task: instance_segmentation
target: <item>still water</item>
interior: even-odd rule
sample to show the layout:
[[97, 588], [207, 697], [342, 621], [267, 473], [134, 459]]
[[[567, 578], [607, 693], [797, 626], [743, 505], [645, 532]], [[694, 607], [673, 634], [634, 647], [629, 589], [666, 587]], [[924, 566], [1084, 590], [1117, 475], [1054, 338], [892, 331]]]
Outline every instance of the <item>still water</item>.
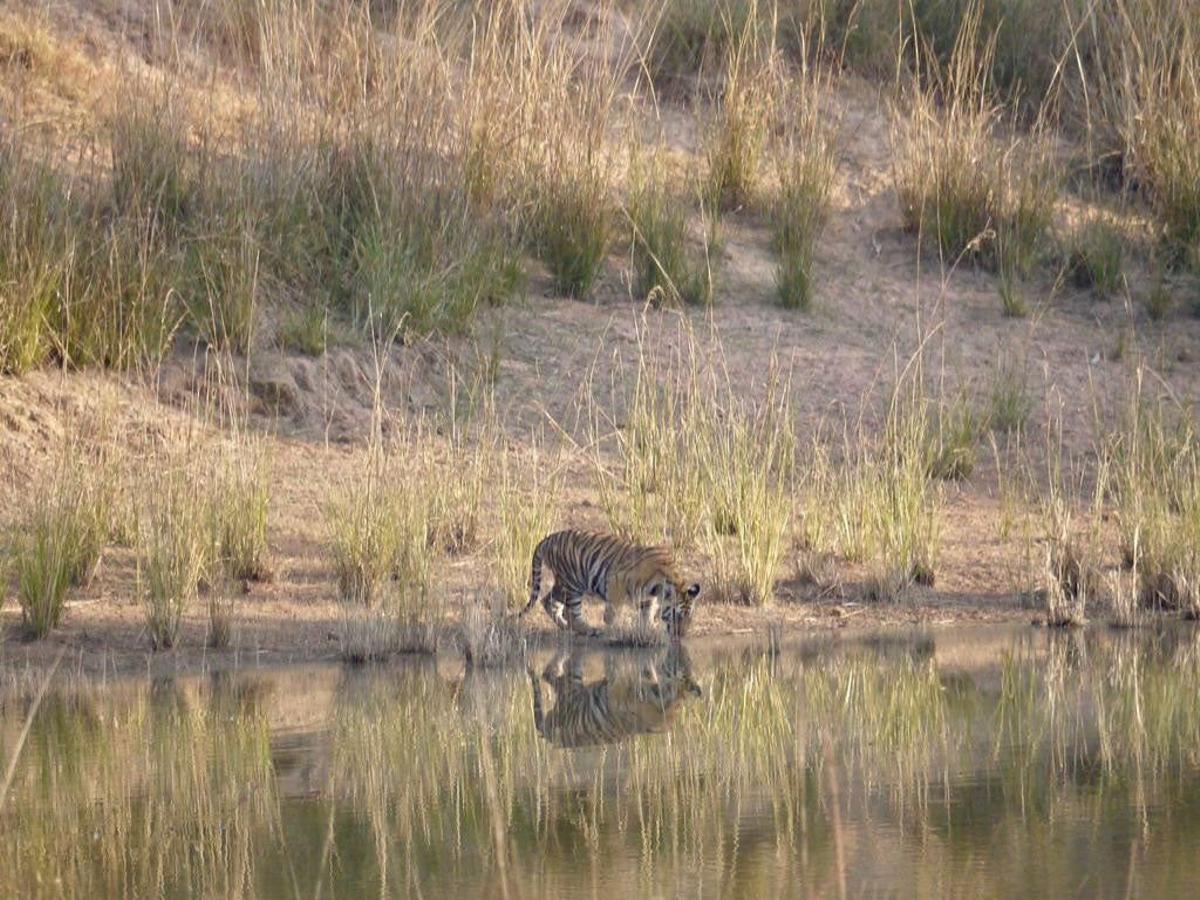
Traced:
[[[1007, 896], [1200, 896], [1200, 631], [1184, 628], [1126, 633], [995, 628], [792, 642], [695, 643], [685, 651], [538, 650], [522, 668], [470, 673], [454, 658], [365, 668], [320, 667], [98, 684], [60, 676], [34, 717], [0, 820], [0, 897], [340, 897]], [[0, 773], [6, 771], [34, 692], [11, 689], [0, 700]]]

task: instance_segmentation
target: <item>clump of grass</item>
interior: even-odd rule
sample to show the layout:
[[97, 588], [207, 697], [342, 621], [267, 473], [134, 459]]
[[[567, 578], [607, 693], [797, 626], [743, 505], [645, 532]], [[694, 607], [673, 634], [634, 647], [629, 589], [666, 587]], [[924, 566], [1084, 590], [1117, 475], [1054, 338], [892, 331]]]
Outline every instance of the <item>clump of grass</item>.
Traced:
[[876, 583], [887, 589], [879, 599], [897, 599], [910, 584], [933, 585], [939, 536], [938, 516], [942, 495], [930, 475], [924, 451], [929, 427], [929, 408], [918, 390], [919, 378], [914, 374], [909, 393], [899, 386], [893, 394], [882, 451], [862, 462], [868, 496], [874, 495], [868, 528], [874, 552], [869, 560]]
[[539, 257], [548, 267], [556, 289], [570, 297], [587, 298], [601, 272], [610, 248], [613, 232], [612, 212], [607, 191], [607, 181], [596, 171], [589, 172], [585, 170], [547, 176], [539, 193], [535, 224], [535, 246]]
[[497, 495], [498, 530], [492, 542], [491, 553], [493, 580], [505, 597], [510, 611], [523, 608], [528, 599], [531, 560], [537, 544], [553, 530], [558, 514], [557, 503], [558, 475], [553, 471], [545, 471], [547, 462], [545, 453], [535, 444], [529, 454], [529, 464], [521, 472], [507, 455], [502, 457]]
[[1125, 167], [1135, 180], [1147, 186], [1168, 252], [1185, 265], [1200, 266], [1200, 62], [1200, 32], [1193, 25], [1188, 4], [1178, 0], [1147, 6], [1124, 0], [1097, 10], [1098, 27], [1105, 53], [1098, 58], [1100, 96], [1107, 101], [1102, 127], [1109, 127], [1122, 150]]
[[460, 643], [468, 666], [475, 668], [503, 667], [522, 661], [525, 657], [527, 649], [527, 640], [525, 632], [509, 612], [505, 596], [499, 592], [469, 604], [463, 614], [459, 629]]
[[897, 381], [890, 397], [883, 435], [876, 437], [860, 432], [846, 436], [840, 465], [835, 465], [819, 442], [814, 442], [805, 487], [802, 545], [812, 553], [833, 553], [868, 566], [864, 594], [872, 600], [899, 600], [913, 584], [931, 585], [934, 580], [940, 529], [941, 489], [932, 472], [930, 434], [934, 434], [929, 401], [920, 387], [920, 361], [916, 356]]
[[385, 581], [389, 578], [399, 554], [400, 536], [393, 514], [390, 478], [385, 456], [380, 448], [373, 445], [360, 471], [336, 488], [325, 512], [326, 524], [330, 533], [331, 549], [339, 596], [343, 603], [372, 607], [377, 604]]
[[88, 585], [98, 569], [115, 513], [114, 492], [118, 487], [110, 478], [113, 474], [103, 458], [98, 459], [81, 437], [72, 435], [43, 482], [32, 492], [26, 520], [14, 535], [12, 566], [17, 576], [18, 590], [25, 625], [34, 636], [43, 637], [59, 625], [69, 589]]
[[0, 138], [0, 374], [22, 374], [47, 361], [53, 354], [62, 292], [69, 276], [73, 253], [69, 236], [69, 223], [62, 207], [64, 190], [57, 177], [46, 167], [30, 160], [24, 151], [11, 140]]
[[1044, 587], [1048, 625], [1055, 627], [1081, 625], [1085, 623], [1087, 605], [1097, 589], [1095, 568], [1085, 554], [1083, 547], [1070, 532], [1072, 517], [1065, 511], [1065, 501], [1060, 497], [1054, 497], [1044, 512], [1048, 527], [1044, 560]]
[[774, 100], [774, 79], [770, 51], [759, 39], [760, 21], [757, 0], [751, 0], [740, 22], [730, 18], [725, 22], [729, 35], [725, 59], [721, 94], [714, 104], [704, 138], [704, 153], [707, 165], [707, 193], [715, 209], [730, 210], [752, 203], [757, 191], [765, 138]]
[[1073, 232], [1067, 263], [1067, 268], [1073, 282], [1077, 287], [1090, 290], [1098, 297], [1103, 299], [1111, 296], [1119, 290], [1123, 282], [1124, 256], [1124, 241], [1120, 232], [1108, 220], [1093, 217], [1088, 219]]
[[1100, 544], [1099, 529], [1101, 504], [1108, 478], [1108, 464], [1103, 462], [1096, 474], [1096, 487], [1092, 507], [1085, 514], [1085, 527], [1079, 527], [1072, 499], [1065, 488], [1063, 474], [1062, 419], [1060, 414], [1051, 417], [1046, 430], [1047, 475], [1041, 506], [1041, 518], [1045, 550], [1042, 562], [1042, 590], [1045, 600], [1048, 625], [1054, 628], [1085, 624], [1087, 606], [1099, 595], [1101, 586], [1100, 568], [1096, 556]]
[[43, 637], [60, 624], [75, 564], [74, 549], [77, 539], [73, 509], [47, 505], [31, 518], [14, 540], [12, 567], [16, 574], [18, 599], [25, 628], [36, 637]]
[[1008, 318], [1026, 318], [1029, 314], [1030, 308], [1025, 294], [1023, 278], [1015, 270], [1015, 266], [1006, 263], [1002, 263], [997, 284], [997, 288], [1004, 316]]
[[1145, 370], [1137, 370], [1124, 420], [1100, 450], [1113, 469], [1113, 491], [1117, 504], [1121, 546], [1126, 564], [1133, 569], [1137, 578], [1139, 601], [1143, 606], [1160, 609], [1191, 608], [1197, 601], [1197, 587], [1200, 583], [1200, 460], [1195, 449], [1195, 430], [1191, 418], [1170, 401], [1145, 397]]
[[1023, 367], [1012, 358], [1004, 357], [997, 364], [988, 393], [986, 412], [984, 422], [989, 429], [1005, 433], [1020, 433], [1027, 423], [1033, 404]]
[[1005, 279], [1006, 310], [1022, 311], [1014, 293], [1019, 279], [1027, 274], [1043, 247], [1060, 181], [1046, 130], [1040, 125], [1027, 132], [1003, 130], [1003, 106], [993, 99], [988, 75], [995, 50], [994, 41], [980, 42], [981, 4], [973, 2], [964, 17], [948, 63], [940, 66], [927, 47], [918, 55], [924, 66], [915, 82], [909, 109], [898, 116], [893, 138], [894, 176], [906, 229], [919, 235], [930, 235], [947, 267], [966, 257], [1002, 273]]
[[232, 223], [216, 221], [207, 223], [203, 237], [191, 242], [189, 264], [195, 274], [196, 286], [188, 297], [188, 313], [202, 340], [213, 349], [246, 354], [252, 347], [258, 315], [261, 307], [261, 247], [253, 224], [236, 214]]
[[223, 577], [210, 577], [204, 586], [207, 629], [205, 642], [210, 648], [219, 649], [227, 647], [231, 642], [233, 634], [237, 587], [230, 579]]
[[342, 610], [341, 644], [344, 657], [357, 661], [378, 659], [396, 652], [435, 653], [445, 602], [439, 593], [431, 590], [438, 551], [431, 537], [433, 499], [440, 487], [426, 447], [417, 443], [402, 447], [406, 457], [402, 466], [377, 441], [370, 447], [364, 468], [341, 485], [328, 505], [326, 514]]
[[1123, 573], [1111, 572], [1104, 577], [1110, 602], [1110, 626], [1116, 628], [1134, 628], [1142, 624], [1142, 612], [1134, 579]]
[[978, 461], [977, 442], [982, 429], [982, 423], [968, 395], [963, 392], [958, 394], [949, 402], [944, 401], [938, 405], [936, 414], [931, 423], [929, 463], [930, 473], [936, 478], [944, 480], [962, 480], [970, 477]]
[[[689, 547], [703, 529], [708, 505], [703, 485], [704, 473], [697, 463], [696, 445], [689, 438], [694, 429], [703, 429], [706, 422], [700, 373], [704, 363], [688, 329], [687, 340], [674, 344], [671, 353], [658, 352], [659, 345], [642, 323], [637, 332], [637, 362], [632, 389], [626, 395], [614, 386], [612, 408], [623, 409], [622, 422], [595, 402], [599, 393], [588, 379], [586, 391], [593, 463], [597, 476], [600, 499], [610, 530], [638, 543], [655, 544], [667, 540], [677, 548]], [[610, 462], [609, 450], [616, 458], [615, 473]], [[659, 502], [669, 496], [671, 503]]]
[[776, 179], [776, 191], [769, 208], [775, 249], [778, 255], [775, 274], [776, 287], [781, 304], [787, 308], [807, 310], [812, 301], [812, 270], [815, 247], [827, 219], [836, 166], [833, 132], [827, 121], [829, 110], [821, 100], [825, 85], [819, 76], [805, 71], [781, 89], [781, 133], [772, 149]]
[[492, 462], [498, 443], [493, 434], [486, 430], [472, 443], [462, 430], [454, 429], [445, 448], [450, 471], [444, 473], [445, 481], [433, 495], [431, 500], [429, 534], [432, 546], [440, 552], [455, 556], [468, 553], [477, 548], [480, 542], [483, 501], [487, 493], [492, 472]]
[[1145, 306], [1148, 317], [1153, 321], [1159, 321], [1165, 318], [1174, 304], [1174, 297], [1164, 278], [1158, 277], [1154, 282], [1145, 296]]
[[145, 497], [139, 536], [139, 563], [138, 576], [146, 617], [146, 627], [152, 647], [156, 650], [171, 648], [177, 644], [184, 614], [195, 603], [201, 581], [209, 571], [213, 550], [212, 518], [207, 491], [196, 481], [207, 474], [197, 475], [194, 468], [176, 460], [167, 460], [156, 476], [154, 488]]
[[595, 404], [596, 391], [587, 387], [594, 465], [598, 476], [601, 502], [611, 530], [637, 543], [658, 544], [668, 541], [676, 548], [690, 548], [699, 541], [717, 568], [719, 586], [705, 594], [735, 602], [761, 604], [770, 600], [790, 525], [795, 441], [790, 410], [790, 383], [773, 360], [768, 369], [768, 382], [761, 395], [749, 397], [735, 391], [720, 365], [718, 344], [699, 345], [685, 318], [675, 321], [683, 332], [669, 353], [659, 352], [664, 343], [643, 324], [638, 330], [638, 356], [633, 389], [613, 396], [613, 409], [621, 410], [622, 424]]
[[298, 310], [286, 315], [278, 325], [276, 335], [278, 342], [282, 348], [295, 351], [311, 357], [319, 357], [325, 355], [330, 343], [330, 331], [329, 312], [327, 308], [316, 304], [306, 304]]
[[646, 64], [657, 88], [684, 87], [701, 79], [708, 68], [720, 63], [728, 54], [731, 38], [742, 33], [751, 5], [741, 0], [669, 0], [650, 7], [651, 23], [651, 40], [646, 52]]
[[627, 211], [632, 229], [632, 256], [635, 291], [639, 297], [656, 298], [670, 304], [707, 305], [713, 300], [713, 285], [708, 242], [702, 260], [689, 253], [687, 229], [688, 205], [668, 184], [659, 162], [652, 161], [634, 167], [632, 191]]
[[219, 461], [212, 492], [212, 513], [217, 531], [217, 560], [225, 574], [231, 579], [257, 581], [270, 578], [268, 538], [268, 522], [270, 495], [270, 459], [266, 443], [260, 439], [240, 435], [233, 446], [226, 449]]
[[722, 410], [713, 409], [690, 428], [688, 437], [710, 490], [707, 512], [706, 544], [714, 560], [715, 574], [712, 595], [715, 599], [760, 606], [771, 601], [791, 522], [792, 504], [791, 486], [795, 461], [794, 425], [790, 414], [790, 384], [772, 375], [765, 397], [756, 403], [737, 398], [728, 384]]

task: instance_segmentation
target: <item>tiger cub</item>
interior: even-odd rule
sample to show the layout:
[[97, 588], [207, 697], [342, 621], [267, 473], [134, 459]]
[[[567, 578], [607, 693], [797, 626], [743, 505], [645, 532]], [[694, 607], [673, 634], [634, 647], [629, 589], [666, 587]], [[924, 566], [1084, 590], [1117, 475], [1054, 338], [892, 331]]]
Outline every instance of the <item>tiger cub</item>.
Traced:
[[610, 534], [565, 529], [547, 536], [536, 547], [532, 560], [530, 600], [518, 615], [523, 616], [538, 601], [544, 565], [554, 573], [554, 586], [541, 600], [544, 610], [558, 626], [578, 634], [593, 635], [599, 632], [588, 627], [582, 615], [582, 600], [587, 593], [596, 594], [605, 601], [605, 626], [611, 626], [615, 620], [617, 607], [628, 602], [637, 608], [644, 627], [656, 618], [663, 620], [671, 640], [677, 640], [685, 636], [690, 620], [693, 603], [700, 593], [700, 584], [694, 583], [685, 588], [677, 573], [669, 548], [639, 546]]

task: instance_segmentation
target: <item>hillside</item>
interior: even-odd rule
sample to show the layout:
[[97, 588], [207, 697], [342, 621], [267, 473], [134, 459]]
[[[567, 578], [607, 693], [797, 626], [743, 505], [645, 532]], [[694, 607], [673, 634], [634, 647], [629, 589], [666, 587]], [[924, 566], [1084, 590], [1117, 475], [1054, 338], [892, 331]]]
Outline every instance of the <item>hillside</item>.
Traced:
[[[19, 0], [0, 11], [0, 426], [1, 524], [12, 531], [0, 662], [49, 659], [65, 641], [88, 667], [138, 664], [155, 630], [145, 622], [153, 531], [200, 527], [161, 499], [173, 489], [194, 498], [248, 484], [266, 498], [262, 571], [217, 576], [196, 562], [171, 663], [207, 657], [276, 660], [348, 655], [346, 517], [405, 520], [391, 559], [367, 561], [385, 599], [367, 618], [371, 629], [437, 597], [435, 631], [499, 594], [520, 595], [535, 530], [621, 527], [642, 541], [671, 541], [706, 588], [695, 634], [758, 631], [777, 621], [799, 628], [1033, 618], [1032, 592], [1078, 594], [1101, 617], [1127, 592], [1136, 606], [1197, 607], [1200, 478], [1189, 421], [1200, 386], [1200, 257], [1196, 146], [1185, 133], [1200, 96], [1172, 66], [1200, 36], [1145, 21], [1137, 92], [1114, 98], [1102, 32], [1041, 104], [1006, 82], [1009, 28], [960, 4], [959, 43], [938, 41], [933, 18], [888, 28], [871, 2], [849, 19], [804, 19], [806, 5], [668, 3], [643, 17], [637, 5], [576, 2], [501, 5], [473, 20], [459, 4], [41, 2]], [[47, 638], [28, 643], [18, 596], [34, 534], [64, 508], [76, 515], [102, 493], [105, 523], [96, 556]], [[1078, 115], [1080, 87], [1148, 124], [1135, 136]], [[213, 592], [230, 593], [232, 644], [209, 650]], [[923, 46], [897, 75], [862, 48]], [[1119, 178], [1101, 139], [1123, 140]], [[1155, 156], [1155, 134], [1174, 135], [1173, 153]]]

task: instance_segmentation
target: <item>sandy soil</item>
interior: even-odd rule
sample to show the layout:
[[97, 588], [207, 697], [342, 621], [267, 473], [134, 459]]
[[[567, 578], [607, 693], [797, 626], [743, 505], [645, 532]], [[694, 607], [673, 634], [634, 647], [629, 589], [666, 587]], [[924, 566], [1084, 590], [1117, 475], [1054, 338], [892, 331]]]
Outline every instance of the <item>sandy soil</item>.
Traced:
[[[717, 305], [710, 313], [690, 312], [688, 322], [698, 333], [718, 335], [732, 384], [747, 396], [762, 388], [773, 354], [791, 368], [801, 438], [862, 411], [868, 423], [880, 415], [882, 389], [924, 336], [948, 388], [985, 395], [1001, 357], [1022, 363], [1035, 404], [1026, 446], [1044, 448], [1047, 415], [1062, 413], [1064, 453], [1083, 460], [1094, 444], [1094, 410], [1112, 410], [1120, 402], [1134, 358], [1153, 366], [1162, 385], [1190, 404], [1197, 395], [1200, 324], [1180, 302], [1163, 322], [1148, 321], [1139, 301], [1151, 286], [1146, 272], [1133, 268], [1128, 298], [1102, 302], [1054, 283], [1050, 273], [1028, 287], [1035, 313], [1022, 321], [1003, 317], [994, 276], [964, 268], [947, 273], [903, 232], [891, 180], [888, 106], [876, 87], [848, 75], [836, 89], [843, 144], [834, 212], [817, 254], [817, 308], [804, 315], [774, 305], [772, 261], [765, 224], [752, 214], [733, 214], [725, 226]], [[202, 648], [200, 613], [190, 616], [180, 650], [150, 656], [135, 592], [135, 565], [129, 551], [109, 550], [94, 584], [71, 601], [63, 628], [45, 642], [24, 642], [11, 595], [0, 613], [0, 667], [40, 666], [66, 644], [78, 665], [89, 670], [189, 668], [203, 661], [273, 663], [319, 660], [336, 657], [336, 604], [320, 514], [323, 493], [337, 474], [361, 460], [372, 405], [372, 361], [363, 349], [338, 348], [319, 361], [264, 349], [247, 367], [256, 427], [272, 435], [274, 483], [271, 516], [274, 580], [249, 586], [240, 606], [236, 645], [216, 656]], [[445, 408], [454, 371], [464, 379], [483, 366], [493, 333], [501, 334], [496, 396], [515, 448], [525, 447], [530, 431], [575, 434], [585, 371], [599, 387], [629, 377], [642, 305], [630, 296], [623, 260], [614, 255], [603, 283], [589, 303], [555, 297], [532, 263], [526, 298], [504, 309], [484, 312], [472, 339], [396, 347], [386, 362], [383, 398], [390, 411], [411, 416]], [[765, 610], [703, 605], [697, 615], [697, 635], [762, 632], [771, 623], [811, 630], [974, 621], [1028, 621], [1033, 614], [1020, 600], [1029, 580], [1021, 545], [998, 534], [1001, 511], [996, 464], [986, 446], [971, 480], [948, 486], [936, 583], [894, 606], [856, 601], [859, 572], [839, 565], [839, 589], [833, 593], [797, 583], [786, 571], [776, 604]], [[150, 377], [44, 372], [0, 382], [0, 524], [14, 523], [32, 473], [46, 461], [78, 409], [113, 402], [132, 439], [155, 440], [167, 423], [186, 422], [203, 376], [202, 356], [185, 347]], [[68, 46], [70, 65], [130, 57], [152, 66], [154, 53], [134, 36], [122, 44], [121, 14], [108, 3], [97, 5]], [[563, 525], [602, 525], [584, 459], [569, 458]], [[486, 559], [479, 553], [451, 562], [444, 573], [447, 592], [464, 599], [487, 584]], [[665, 105], [663, 127], [679, 157], [694, 164], [694, 127], [686, 111]], [[666, 349], [684, 338], [675, 313], [648, 311], [650, 333]], [[64, 89], [30, 100], [65, 118], [80, 100]], [[1068, 196], [1060, 212], [1065, 222], [1079, 204]]]

